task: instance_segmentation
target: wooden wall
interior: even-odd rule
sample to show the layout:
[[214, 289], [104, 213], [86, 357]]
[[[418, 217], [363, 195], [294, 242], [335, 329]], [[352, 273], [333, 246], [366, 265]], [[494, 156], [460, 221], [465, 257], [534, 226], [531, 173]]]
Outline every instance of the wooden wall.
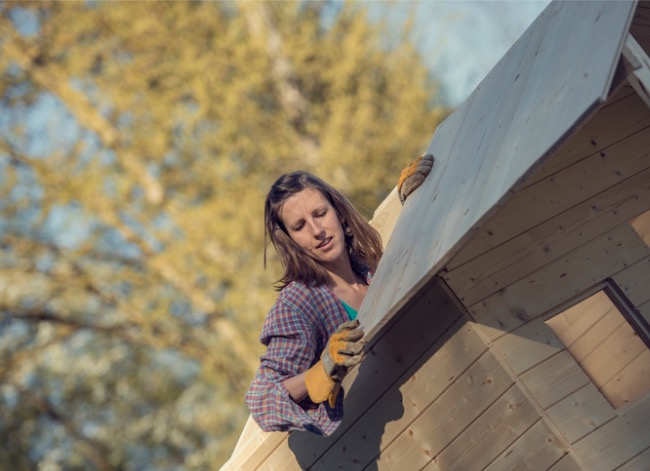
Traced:
[[[639, 227], [647, 223], [646, 213], [650, 208], [650, 109], [627, 85], [614, 94], [596, 115], [526, 182], [523, 189], [494, 216], [447, 266], [444, 279], [468, 310], [486, 344], [525, 392], [558, 437], [565, 442], [572, 457], [586, 470], [610, 470], [643, 458], [650, 454], [650, 394], [614, 409], [544, 321], [598, 290], [606, 279], [610, 279], [619, 286], [629, 300], [647, 317], [650, 304], [650, 249], [641, 231], [632, 226], [631, 220]], [[650, 376], [650, 363], [641, 360], [632, 374]]]

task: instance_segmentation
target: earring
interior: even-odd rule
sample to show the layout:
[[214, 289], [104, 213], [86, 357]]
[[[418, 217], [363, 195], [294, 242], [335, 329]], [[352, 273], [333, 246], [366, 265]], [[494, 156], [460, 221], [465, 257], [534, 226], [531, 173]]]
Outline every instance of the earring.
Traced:
[[350, 225], [345, 224], [344, 227], [344, 232], [347, 237], [352, 237], [353, 235], [352, 229], [348, 226]]

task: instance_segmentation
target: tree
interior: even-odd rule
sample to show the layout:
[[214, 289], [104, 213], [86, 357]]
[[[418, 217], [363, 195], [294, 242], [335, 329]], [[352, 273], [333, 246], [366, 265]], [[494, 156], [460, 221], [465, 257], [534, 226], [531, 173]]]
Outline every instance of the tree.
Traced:
[[385, 27], [370, 22], [362, 5], [307, 2], [241, 3], [202, 2], [130, 3], [5, 2], [0, 8], [0, 96], [3, 112], [0, 121], [0, 271], [1, 439], [13, 445], [0, 452], [0, 464], [23, 470], [51, 462], [67, 469], [177, 469], [212, 469], [228, 457], [248, 413], [242, 399], [262, 351], [256, 339], [264, 316], [276, 295], [270, 287], [279, 269], [262, 270], [263, 233], [262, 205], [265, 192], [280, 174], [299, 167], [314, 172], [343, 190], [368, 216], [393, 186], [398, 170], [420, 153], [446, 110], [431, 106], [437, 90], [414, 48], [402, 39], [387, 47]]

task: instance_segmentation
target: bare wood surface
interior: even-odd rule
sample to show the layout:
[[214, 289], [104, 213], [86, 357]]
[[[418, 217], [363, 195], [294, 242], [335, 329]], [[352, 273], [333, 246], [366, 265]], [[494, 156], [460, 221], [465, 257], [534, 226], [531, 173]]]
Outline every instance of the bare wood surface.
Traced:
[[[429, 407], [400, 435], [384, 450], [377, 464], [380, 469], [420, 469], [443, 450], [468, 427], [492, 404], [512, 386], [513, 381], [490, 352], [487, 352], [476, 362], [448, 389]], [[462, 401], [457, 400], [462, 397]]]
[[556, 463], [564, 456], [565, 452], [554, 433], [550, 430], [547, 424], [543, 420], [539, 420], [488, 466], [483, 471], [519, 470], [523, 469], [538, 470], [546, 470]]
[[485, 336], [490, 340], [494, 340], [530, 320], [565, 302], [583, 291], [650, 255], [650, 250], [629, 225], [625, 224], [611, 233], [600, 237], [556, 260], [469, 308]]
[[[552, 218], [579, 205], [611, 187], [622, 182], [649, 168], [648, 149], [650, 145], [650, 128], [645, 128], [632, 136], [590, 156], [575, 164], [520, 192], [503, 207], [463, 249], [461, 254], [454, 260], [454, 264], [460, 264], [464, 260], [470, 260]], [[639, 187], [648, 189], [647, 185]], [[450, 271], [454, 271], [450, 264]]]
[[442, 471], [452, 469], [482, 469], [487, 465], [531, 427], [539, 417], [536, 411], [517, 386], [513, 385], [510, 389], [475, 420], [466, 430], [427, 465], [422, 471]]
[[519, 375], [564, 349], [562, 342], [556, 337], [552, 331], [539, 317], [515, 329], [511, 334], [503, 336], [493, 343], [494, 348], [498, 350], [516, 374]]
[[[437, 347], [430, 348], [461, 318], [462, 314], [456, 305], [450, 301], [447, 294], [438, 283], [434, 284], [415, 300], [405, 315], [399, 318], [385, 334], [381, 341], [373, 345], [359, 367], [355, 367], [346, 377], [343, 384], [346, 391], [345, 402], [345, 418], [335, 433], [326, 439], [309, 433], [293, 433], [290, 440], [282, 442], [273, 455], [263, 462], [262, 469], [280, 469], [292, 460], [297, 461], [304, 468], [311, 467], [325, 453], [332, 447], [340, 447], [343, 454], [354, 453], [353, 449], [343, 452], [343, 444], [339, 445], [339, 440], [370, 408], [375, 402], [387, 394], [394, 398], [399, 397], [399, 388], [393, 389], [395, 385], [410, 379], [403, 374], [414, 365], [419, 369], [419, 363], [424, 360], [426, 354], [432, 354]], [[395, 408], [398, 404], [394, 399], [391, 409], [383, 411], [388, 415], [394, 415], [398, 413]], [[365, 432], [373, 434], [381, 432], [381, 428], [375, 428]], [[376, 445], [373, 441], [379, 438], [367, 438], [369, 447]]]
[[359, 316], [371, 339], [445, 263], [475, 228], [507, 200], [510, 191], [523, 176], [585, 120], [605, 99], [633, 11], [633, 4], [622, 2], [567, 2], [550, 4], [535, 22], [508, 52], [464, 104], [439, 127], [427, 151], [436, 156], [436, 166], [416, 195], [407, 202], [391, 238], [399, 242], [389, 244]]
[[[453, 330], [454, 334], [450, 337], [445, 337], [424, 356], [429, 358], [423, 366], [405, 372], [406, 381], [402, 382], [399, 394], [384, 394], [346, 433], [333, 448], [323, 455], [311, 469], [316, 470], [344, 469], [349, 470], [363, 468], [377, 458], [377, 453], [383, 450], [397, 437], [433, 402], [448, 388], [452, 386], [463, 374], [486, 350], [486, 346], [476, 333], [474, 328], [463, 320], [459, 320], [460, 325]], [[403, 409], [400, 417], [396, 419], [388, 414], [396, 397], [400, 397]], [[379, 443], [371, 443], [368, 430], [383, 428]]]
[[626, 297], [638, 308], [642, 305], [650, 300], [650, 291], [647, 286], [650, 286], [650, 257], [647, 257], [621, 271], [612, 276], [613, 281], [622, 289]]
[[650, 446], [622, 466], [616, 469], [618, 471], [637, 471], [641, 469], [649, 463], [650, 463]]
[[562, 350], [522, 375], [520, 379], [542, 408], [546, 409], [584, 387], [590, 383], [589, 379], [570, 354], [566, 350]]
[[[609, 188], [528, 230], [454, 270], [444, 273], [443, 277], [465, 304], [471, 305], [500, 290], [519, 279], [597, 237], [623, 224], [646, 209], [650, 204], [650, 168], [648, 168], [610, 188]], [[512, 214], [510, 219], [517, 219], [519, 214]]]
[[[650, 393], [650, 350], [646, 347], [631, 361], [611, 379], [601, 387], [601, 391], [616, 408], [621, 407], [636, 400], [643, 395]], [[640, 342], [637, 336], [637, 341]]]
[[549, 417], [569, 443], [574, 443], [604, 424], [616, 417], [616, 412], [593, 384], [589, 383], [552, 406], [547, 411]]
[[650, 430], [648, 426], [650, 415], [650, 394], [617, 417], [576, 443], [572, 448], [589, 471], [609, 471], [625, 463], [632, 457], [647, 449], [650, 444]]
[[575, 458], [572, 454], [567, 454], [565, 456], [549, 469], [549, 471], [573, 471], [580, 470], [584, 469], [578, 463]]

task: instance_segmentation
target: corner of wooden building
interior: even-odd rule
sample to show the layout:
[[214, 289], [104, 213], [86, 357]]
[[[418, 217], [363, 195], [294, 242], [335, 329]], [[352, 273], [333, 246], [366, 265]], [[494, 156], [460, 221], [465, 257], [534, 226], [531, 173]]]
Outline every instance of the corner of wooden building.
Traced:
[[644, 470], [650, 462], [650, 162], [650, 3], [602, 1], [598, 2], [552, 2], [483, 81], [474, 93], [438, 128], [427, 151], [437, 156], [434, 171], [402, 209], [393, 192], [377, 211], [372, 222], [389, 244], [359, 315], [371, 339], [367, 358], [345, 379], [345, 420], [333, 436], [325, 438], [306, 433], [264, 433], [250, 419], [225, 470], [371, 469], [470, 470]]

